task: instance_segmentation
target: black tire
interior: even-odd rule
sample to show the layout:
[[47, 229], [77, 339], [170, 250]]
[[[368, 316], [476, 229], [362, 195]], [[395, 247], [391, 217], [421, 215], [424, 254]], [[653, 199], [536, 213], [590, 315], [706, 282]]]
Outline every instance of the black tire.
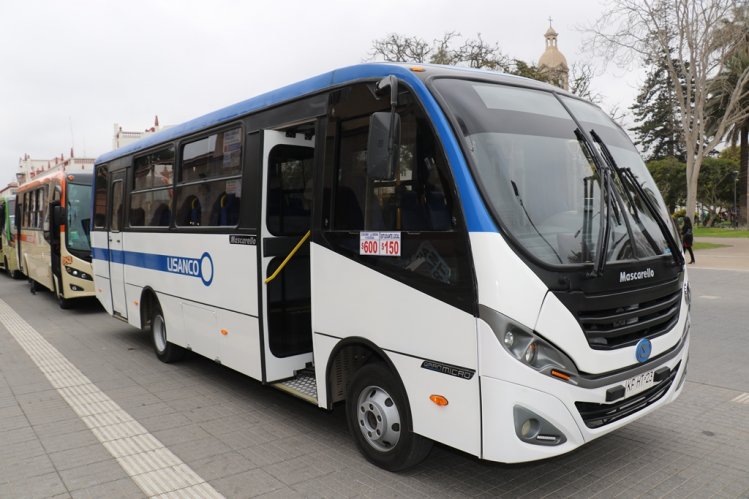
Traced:
[[55, 292], [60, 308], [64, 310], [70, 309], [72, 304], [70, 299], [65, 299], [60, 291], [59, 291], [56, 279], [54, 282]]
[[375, 362], [364, 366], [356, 372], [348, 388], [346, 403], [346, 416], [349, 428], [360, 450], [369, 461], [378, 466], [389, 471], [402, 471], [417, 464], [427, 457], [433, 445], [433, 441], [413, 433], [410, 409], [402, 383], [383, 363]]
[[167, 331], [166, 324], [161, 307], [157, 304], [154, 308], [150, 324], [150, 330], [154, 351], [159, 360], [166, 363], [178, 362], [184, 358], [186, 351], [181, 347], [172, 343], [167, 340]]

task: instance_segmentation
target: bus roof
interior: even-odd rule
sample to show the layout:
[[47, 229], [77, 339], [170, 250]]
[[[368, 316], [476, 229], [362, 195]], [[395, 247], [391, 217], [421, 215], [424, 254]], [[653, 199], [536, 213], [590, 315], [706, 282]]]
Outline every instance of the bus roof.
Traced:
[[58, 181], [62, 183], [66, 181], [72, 183], [86, 185], [92, 185], [93, 175], [91, 172], [79, 173], [68, 172], [57, 170], [56, 171], [48, 172], [38, 175], [29, 181], [20, 185], [17, 189], [17, 194], [25, 192], [29, 190], [34, 189], [44, 184], [48, 184], [54, 181]]
[[[226, 107], [146, 137], [126, 146], [103, 154], [97, 158], [96, 164], [103, 163], [144, 150], [161, 143], [171, 141], [183, 136], [236, 119], [247, 114], [324, 90], [350, 81], [382, 77], [393, 75], [412, 85], [417, 85], [421, 80], [436, 76], [461, 76], [465, 78], [478, 78], [566, 93], [564, 90], [538, 81], [499, 72], [450, 66], [418, 64], [368, 63], [338, 69], [286, 86]], [[425, 69], [425, 71], [412, 71], [417, 67]]]

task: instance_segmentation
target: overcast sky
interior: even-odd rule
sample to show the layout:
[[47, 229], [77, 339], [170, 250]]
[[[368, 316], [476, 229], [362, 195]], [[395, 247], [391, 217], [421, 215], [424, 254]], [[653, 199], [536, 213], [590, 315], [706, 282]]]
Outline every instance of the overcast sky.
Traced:
[[[497, 42], [504, 54], [536, 63], [544, 48], [544, 34], [551, 18], [559, 35], [558, 46], [569, 62], [594, 62], [581, 44], [584, 37], [575, 27], [594, 21], [604, 7], [598, 2], [579, 0], [525, 0], [521, 2], [464, 0], [381, 0], [377, 1], [313, 0], [252, 1], [228, 0], [135, 0], [111, 1], [3, 0], [0, 9], [0, 186], [15, 179], [19, 158], [26, 152], [36, 159], [46, 159], [63, 153], [67, 158], [73, 146], [77, 156], [95, 157], [111, 149], [114, 122], [129, 130], [142, 130], [152, 125], [156, 114], [162, 124], [177, 124], [259, 93], [340, 67], [366, 61], [373, 40], [394, 33], [418, 36], [430, 41], [453, 29], [468, 38], [480, 33], [486, 41]], [[626, 71], [610, 66], [593, 82], [593, 90], [604, 95], [603, 109], [627, 108], [635, 97], [640, 78], [637, 70]]]

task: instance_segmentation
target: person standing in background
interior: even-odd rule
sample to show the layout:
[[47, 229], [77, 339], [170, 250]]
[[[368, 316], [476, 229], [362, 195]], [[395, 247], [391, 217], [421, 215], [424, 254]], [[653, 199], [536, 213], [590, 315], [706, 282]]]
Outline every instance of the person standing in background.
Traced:
[[684, 223], [682, 229], [682, 240], [684, 249], [689, 252], [690, 258], [691, 260], [689, 264], [695, 263], [694, 253], [692, 248], [693, 242], [693, 230], [692, 223], [690, 217], [686, 216], [684, 218]]

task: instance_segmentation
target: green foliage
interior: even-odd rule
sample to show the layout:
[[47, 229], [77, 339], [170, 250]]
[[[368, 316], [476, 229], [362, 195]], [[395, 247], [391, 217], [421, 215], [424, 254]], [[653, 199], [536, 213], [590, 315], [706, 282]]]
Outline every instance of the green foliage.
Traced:
[[694, 227], [694, 237], [708, 237], [731, 238], [749, 238], [749, 230], [738, 230], [729, 228], [707, 227]]
[[677, 206], [686, 204], [686, 164], [678, 159], [673, 157], [668, 157], [663, 159], [648, 161], [647, 166], [657, 185], [663, 197], [669, 212], [674, 212]]
[[[633, 112], [635, 120], [639, 125], [630, 129], [636, 134], [636, 144], [640, 145], [648, 154], [648, 160], [656, 160], [673, 156], [685, 162], [685, 148], [677, 105], [675, 100], [673, 84], [666, 67], [667, 62], [664, 58], [654, 61], [646, 61], [650, 66], [650, 71], [640, 90], [635, 102], [630, 108]], [[674, 60], [676, 67], [686, 66]]]
[[730, 211], [733, 205], [734, 193], [738, 167], [736, 162], [728, 159], [714, 158], [705, 158], [699, 176], [697, 198], [708, 212], [708, 218], [705, 225], [711, 226], [721, 211]]
[[549, 83], [547, 75], [534, 64], [523, 61], [519, 59], [513, 59], [513, 67], [510, 71], [511, 74]]

